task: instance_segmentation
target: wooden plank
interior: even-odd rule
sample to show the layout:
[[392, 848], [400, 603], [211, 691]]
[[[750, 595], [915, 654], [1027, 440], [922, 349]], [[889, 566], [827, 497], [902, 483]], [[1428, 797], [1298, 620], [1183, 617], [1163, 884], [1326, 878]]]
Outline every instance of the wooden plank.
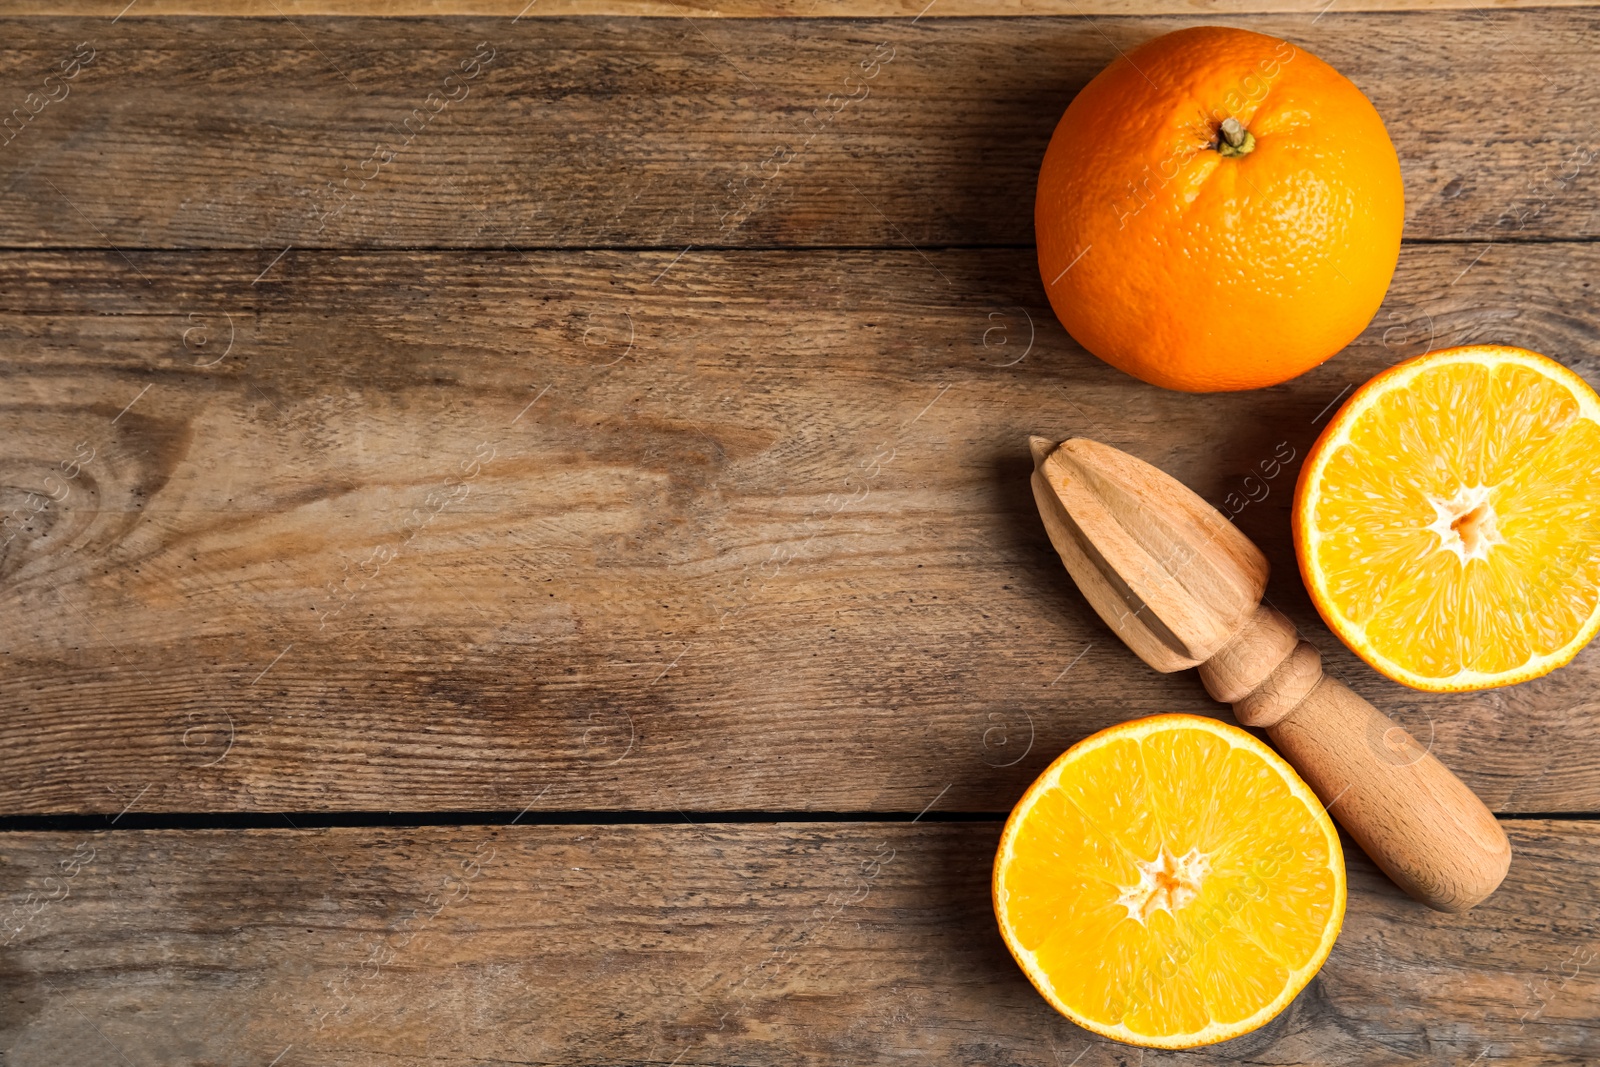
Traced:
[[[403, 17], [476, 16], [520, 19], [574, 16], [666, 18], [965, 18], [974, 17], [1167, 15], [1277, 13], [1319, 14], [1327, 5], [1300, 0], [988, 0], [774, 0], [442, 0], [235, 0], [135, 0], [136, 6], [123, 0], [16, 0], [9, 6], [12, 15], [35, 17], [324, 17]], [[1375, 11], [1481, 10], [1485, 5], [1468, 0], [1340, 0], [1339, 13]], [[1592, 6], [1594, 0], [1495, 0], [1493, 8]]]
[[[0, 114], [22, 107], [0, 144], [0, 247], [230, 247], [265, 251], [312, 247], [645, 247], [938, 246], [1030, 243], [1036, 169], [1058, 117], [1075, 92], [1118, 53], [1146, 38], [1217, 17], [907, 20], [475, 19], [433, 20], [0, 20]], [[1248, 27], [1293, 39], [1350, 75], [1386, 116], [1405, 170], [1410, 237], [1501, 241], [1600, 235], [1594, 181], [1600, 85], [1590, 74], [1600, 11], [1565, 9], [1350, 15], [1342, 8], [1249, 18]], [[91, 52], [70, 82], [45, 77]]]
[[1406, 247], [1389, 303], [1347, 353], [1290, 384], [1259, 392], [1195, 397], [1146, 387], [1085, 355], [1050, 317], [1029, 249], [979, 252], [455, 253], [379, 254], [266, 254], [14, 253], [0, 258], [0, 371], [3, 375], [0, 586], [0, 811], [723, 809], [916, 811], [947, 786], [946, 809], [1004, 811], [1050, 758], [1087, 733], [1130, 716], [1182, 710], [1223, 715], [1191, 674], [1155, 675], [1118, 644], [1081, 599], [1049, 546], [1029, 493], [1027, 434], [1092, 435], [1165, 468], [1236, 517], [1275, 567], [1267, 595], [1323, 650], [1328, 669], [1424, 739], [1497, 810], [1545, 812], [1600, 809], [1600, 649], [1537, 682], [1471, 695], [1416, 694], [1370, 672], [1322, 628], [1296, 577], [1286, 508], [1299, 459], [1342, 394], [1398, 358], [1452, 343], [1499, 340], [1547, 352], [1600, 381], [1590, 282], [1600, 265], [1594, 244]]
[[[1052, 1012], [1013, 964], [994, 928], [988, 882], [998, 824], [619, 826], [4, 835], [0, 896], [10, 907], [1, 1036], [9, 1067], [92, 1063], [240, 1065], [501, 1063], [888, 1064], [1136, 1065], [1140, 1051], [1091, 1036]], [[1278, 1020], [1234, 1043], [1184, 1054], [1183, 1063], [1342, 1064], [1458, 1063], [1585, 1064], [1600, 1058], [1596, 966], [1600, 903], [1591, 860], [1600, 838], [1594, 822], [1512, 822], [1516, 859], [1504, 888], [1466, 916], [1440, 916], [1405, 898], [1350, 848], [1351, 897], [1342, 934], [1320, 975]]]

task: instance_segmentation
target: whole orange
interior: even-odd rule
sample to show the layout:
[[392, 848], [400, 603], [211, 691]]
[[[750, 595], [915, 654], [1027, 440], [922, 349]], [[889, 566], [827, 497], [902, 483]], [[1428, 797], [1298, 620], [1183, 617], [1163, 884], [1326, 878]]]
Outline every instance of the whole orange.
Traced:
[[1358, 88], [1327, 64], [1285, 40], [1229, 27], [1198, 27], [1165, 34], [1120, 56], [1078, 93], [1059, 122], [1041, 167], [1035, 213], [1038, 258], [1049, 298], [1062, 324], [1088, 351], [1133, 376], [1167, 388], [1196, 392], [1258, 388], [1288, 380], [1334, 355], [1360, 333], [1380, 306], [1397, 262], [1404, 212], [1400, 164], [1380, 116]]

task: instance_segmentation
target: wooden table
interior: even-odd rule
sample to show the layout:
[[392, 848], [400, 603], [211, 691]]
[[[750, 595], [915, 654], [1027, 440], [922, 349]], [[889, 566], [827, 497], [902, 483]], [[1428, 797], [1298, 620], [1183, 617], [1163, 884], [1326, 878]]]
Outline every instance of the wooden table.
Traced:
[[[1352, 845], [1346, 929], [1318, 979], [1265, 1030], [1182, 1062], [1580, 1064], [1600, 1061], [1600, 649], [1538, 682], [1460, 697], [1413, 693], [1370, 672], [1320, 626], [1289, 550], [1288, 500], [1300, 457], [1347, 390], [1406, 355], [1471, 340], [1546, 351], [1598, 383], [1600, 13], [1593, 8], [1391, 2], [1072, 0], [660, 3], [620, 10], [585, 1], [320, 4], [261, 0], [246, 19], [204, 17], [205, 3], [27, 0], [0, 29], [0, 360], [0, 511], [10, 516], [0, 564], [0, 1064], [31, 1065], [1080, 1064], [1179, 1062], [1094, 1038], [1051, 1012], [1006, 955], [989, 910], [989, 864], [1005, 811], [1048, 760], [1086, 733], [1132, 716], [1179, 710], [1227, 717], [1191, 676], [1149, 672], [1094, 618], [1051, 551], [1028, 495], [1026, 434], [1092, 435], [1164, 467], [1237, 515], [1275, 564], [1269, 595], [1321, 648], [1329, 669], [1430, 743], [1503, 818], [1517, 854], [1504, 889], [1465, 917], [1436, 915], [1405, 899]], [[1290, 37], [1352, 77], [1385, 116], [1406, 172], [1407, 239], [1388, 302], [1350, 350], [1299, 380], [1263, 392], [1197, 397], [1146, 388], [1083, 353], [1050, 315], [1031, 250], [1032, 181], [1060, 110], [1120, 48], [1204, 20]]]

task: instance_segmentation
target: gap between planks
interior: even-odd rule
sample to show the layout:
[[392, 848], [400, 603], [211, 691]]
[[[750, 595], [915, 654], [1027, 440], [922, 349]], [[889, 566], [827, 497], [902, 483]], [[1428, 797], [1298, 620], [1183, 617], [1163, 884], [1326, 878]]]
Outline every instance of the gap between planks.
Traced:
[[[531, 812], [493, 811], [377, 812], [372, 811], [250, 812], [224, 813], [194, 812], [139, 812], [0, 816], [0, 834], [49, 832], [70, 833], [250, 830], [398, 829], [539, 826], [760, 825], [822, 826], [855, 824], [970, 823], [1000, 823], [1008, 817], [1008, 811], [762, 811], [757, 810], [693, 811], [575, 809]], [[1600, 811], [1569, 812], [1499, 812], [1495, 818], [1505, 821], [1600, 822]]]
[[[574, 245], [531, 244], [435, 245], [380, 246], [366, 245], [309, 245], [295, 250], [304, 255], [333, 255], [343, 259], [420, 256], [551, 255], [598, 253], [645, 254], [676, 254], [680, 259], [686, 250], [676, 245], [607, 243]], [[924, 253], [1035, 252], [1036, 244], [998, 241], [988, 242], [925, 244], [764, 244], [692, 245], [695, 254], [745, 254]], [[244, 244], [165, 245], [41, 245], [0, 243], [0, 255], [126, 255], [173, 256], [225, 253], [253, 254], [261, 251], [260, 247]], [[1559, 246], [1600, 244], [1600, 235], [1514, 235], [1509, 237], [1468, 234], [1402, 238], [1402, 247], [1425, 247], [1553, 245]]]

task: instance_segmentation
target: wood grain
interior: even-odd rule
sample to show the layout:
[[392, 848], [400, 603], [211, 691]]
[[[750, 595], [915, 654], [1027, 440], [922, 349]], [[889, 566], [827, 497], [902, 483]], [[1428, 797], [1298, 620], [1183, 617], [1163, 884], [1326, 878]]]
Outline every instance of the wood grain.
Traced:
[[1477, 905], [1501, 885], [1512, 859], [1506, 835], [1478, 798], [1434, 756], [1414, 743], [1393, 721], [1335, 679], [1323, 677], [1304, 700], [1296, 704], [1285, 719], [1266, 727], [1274, 747], [1296, 768], [1353, 839], [1380, 868], [1413, 897], [1443, 912], [1463, 912]]
[[[1180, 17], [931, 20], [495, 19], [77, 19], [0, 21], [0, 115], [23, 109], [0, 139], [0, 247], [228, 247], [277, 253], [287, 247], [598, 247], [953, 246], [1031, 243], [1036, 170], [1056, 121], [1074, 94], [1118, 53], [1153, 35], [1220, 17], [1196, 13]], [[1569, 9], [1352, 15], [1343, 4], [1243, 20], [1249, 28], [1290, 38], [1350, 76], [1384, 114], [1403, 164], [1411, 238], [1501, 241], [1600, 235], [1594, 184], [1600, 85], [1590, 74], [1600, 11]], [[83, 41], [95, 55], [70, 82], [44, 83]]]
[[[988, 881], [999, 824], [530, 826], [397, 830], [120, 832], [90, 835], [12, 833], [0, 838], [0, 897], [15, 913], [1, 956], [0, 1041], [9, 1067], [109, 1062], [297, 1067], [308, 1064], [564, 1063], [825, 1064], [934, 1063], [1101, 1067], [1141, 1063], [1138, 1050], [1094, 1038], [1053, 1013], [1008, 957], [992, 919]], [[1600, 905], [1592, 859], [1600, 840], [1593, 822], [1513, 822], [1517, 860], [1505, 890], [1466, 916], [1440, 916], [1407, 899], [1349, 848], [1351, 894], [1343, 932], [1319, 976], [1283, 1015], [1253, 1036], [1183, 1055], [1181, 1063], [1344, 1064], [1458, 1063], [1585, 1064], [1600, 1056], [1594, 1020]]]
[[[136, 0], [136, 5], [121, 0], [13, 0], [9, 13], [34, 17], [129, 17], [138, 19], [175, 16], [272, 17], [313, 17], [334, 16], [391, 17], [488, 16], [518, 20], [558, 16], [674, 18], [949, 18], [1034, 16], [1191, 15], [1198, 11], [1225, 14], [1293, 12], [1315, 15], [1328, 5], [1299, 0], [935, 0], [723, 0], [717, 3], [706, 0], [234, 0]], [[1484, 7], [1472, 0], [1340, 0], [1338, 12], [1458, 10]], [[1493, 8], [1588, 6], [1591, 0], [1496, 0]]]
[[1163, 673], [1200, 666], [1221, 652], [1257, 611], [1271, 570], [1262, 552], [1222, 514], [1168, 474], [1100, 441], [1085, 437], [1065, 441], [1041, 459], [1042, 438], [1030, 437], [1030, 451], [1037, 466], [1030, 479], [1043, 526], [1078, 588], [1103, 621], [1147, 664]]
[[1600, 247], [1407, 245], [1389, 302], [1351, 350], [1291, 384], [1258, 392], [1195, 397], [1146, 387], [1083, 354], [1050, 318], [1029, 250], [970, 252], [315, 254], [267, 254], [31, 253], [0, 256], [0, 431], [6, 438], [0, 509], [10, 524], [0, 575], [0, 811], [628, 809], [918, 810], [946, 786], [945, 810], [1005, 810], [1050, 758], [1087, 733], [1130, 716], [1180, 710], [1222, 715], [1192, 672], [1159, 677], [1123, 648], [1079, 596], [1047, 539], [1030, 496], [1028, 434], [1093, 436], [1162, 467], [1234, 518], [1273, 564], [1267, 595], [1322, 651], [1327, 669], [1404, 726], [1499, 811], [1582, 811], [1600, 807], [1597, 650], [1539, 681], [1477, 694], [1417, 694], [1375, 675], [1326, 632], [1300, 589], [1286, 511], [1298, 461], [1341, 395], [1389, 363], [1434, 345], [1495, 340], [1545, 351], [1600, 382], [1591, 293]]

